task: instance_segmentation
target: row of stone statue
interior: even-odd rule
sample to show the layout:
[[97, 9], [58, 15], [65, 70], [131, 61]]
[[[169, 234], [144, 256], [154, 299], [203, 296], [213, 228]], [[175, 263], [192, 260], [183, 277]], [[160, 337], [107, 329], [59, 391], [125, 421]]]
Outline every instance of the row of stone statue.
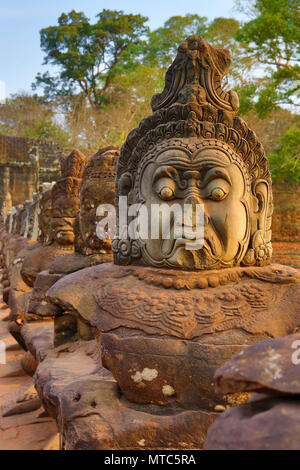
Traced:
[[[32, 200], [26, 200], [24, 204], [20, 204], [16, 206], [13, 206], [11, 211], [5, 213], [4, 218], [3, 216], [6, 229], [8, 233], [17, 234], [29, 239], [38, 240], [38, 217], [39, 197], [39, 193], [35, 192]], [[41, 186], [40, 191], [43, 192], [50, 188], [53, 185], [50, 183], [45, 183]]]
[[[128, 447], [136, 445], [148, 448], [202, 448], [207, 430], [221, 409], [244, 403], [250, 396], [241, 389], [229, 395], [215, 388], [213, 377], [218, 368], [246, 347], [265, 340], [295, 333], [300, 327], [299, 272], [291, 267], [271, 264], [272, 183], [264, 150], [254, 133], [238, 115], [238, 98], [235, 92], [222, 90], [221, 82], [230, 65], [230, 54], [228, 50], [215, 49], [198, 36], [191, 36], [179, 47], [177, 56], [167, 72], [164, 92], [152, 98], [152, 115], [143, 119], [138, 127], [130, 132], [121, 150], [116, 147], [103, 148], [88, 160], [77, 150], [61, 160], [61, 178], [38, 197], [39, 242], [13, 234], [20, 216], [14, 215], [6, 220], [1, 233], [2, 263], [5, 269], [5, 298], [11, 309], [10, 330], [18, 342], [33, 353], [39, 363], [36, 375], [36, 385], [50, 409], [56, 408], [57, 420], [69, 448], [79, 448], [84, 441], [97, 448], [120, 448], [126, 435]], [[100, 240], [96, 232], [98, 206], [102, 203], [119, 203], [119, 196], [126, 196], [130, 207], [144, 206], [150, 215], [153, 205], [159, 206], [164, 215], [175, 202], [181, 207], [202, 205], [204, 212], [204, 244], [199, 248], [187, 248], [188, 236], [165, 238], [163, 216], [158, 237], [135, 238], [119, 229], [116, 238]], [[94, 356], [90, 350], [77, 372], [81, 380], [70, 379], [70, 385], [62, 389], [61, 379], [57, 379], [57, 399], [54, 406], [54, 363], [65, 350], [55, 349], [71, 342], [70, 357], [83, 341], [95, 346]], [[38, 353], [40, 342], [33, 324], [42, 320], [53, 330], [55, 355]], [[98, 367], [89, 377], [80, 375], [93, 356]], [[92, 417], [74, 432], [75, 416]], [[103, 378], [104, 368], [110, 370], [111, 389]], [[53, 369], [50, 376], [44, 366], [51, 357]], [[191, 218], [188, 233], [193, 232], [195, 221]], [[66, 371], [58, 377], [72, 375], [66, 362]], [[26, 235], [35, 231], [27, 229]]]
[[[49, 316], [45, 311], [44, 295], [47, 290], [45, 285], [42, 295], [39, 289], [37, 298], [35, 291], [31, 292], [40, 272], [47, 271], [58, 257], [58, 265], [53, 267], [55, 274], [50, 275], [48, 287], [62, 274], [103, 262], [112, 260], [111, 240], [100, 240], [96, 233], [96, 208], [103, 202], [114, 204], [114, 179], [119, 151], [119, 147], [108, 147], [97, 152], [92, 158], [88, 159], [78, 150], [72, 151], [70, 155], [61, 158], [61, 178], [55, 183], [43, 183], [39, 193], [34, 194], [34, 199], [16, 207], [6, 217], [2, 231], [2, 263], [5, 268], [4, 279], [4, 298], [11, 309], [11, 320], [21, 325], [26, 315], [39, 314]], [[53, 306], [49, 305], [49, 314], [52, 315]], [[12, 328], [17, 329], [13, 323]]]

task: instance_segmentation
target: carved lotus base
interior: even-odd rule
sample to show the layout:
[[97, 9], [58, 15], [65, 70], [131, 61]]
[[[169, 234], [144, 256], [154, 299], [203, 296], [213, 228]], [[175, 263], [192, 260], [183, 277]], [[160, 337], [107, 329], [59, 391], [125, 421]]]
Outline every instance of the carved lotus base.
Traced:
[[50, 245], [43, 245], [37, 246], [37, 248], [33, 250], [26, 256], [22, 265], [21, 274], [23, 278], [27, 285], [33, 287], [36, 279], [39, 273], [48, 269], [50, 265], [55, 259], [68, 253], [72, 253], [72, 247], [65, 248], [65, 247], [58, 245], [54, 243]]
[[64, 276], [91, 266], [102, 263], [106, 260], [110, 260], [113, 255], [101, 255], [103, 254], [86, 256], [78, 253], [70, 253], [65, 255], [60, 256], [49, 265], [49, 269], [42, 271], [37, 275], [31, 297], [26, 316], [26, 320], [39, 320], [58, 316], [60, 312], [58, 308], [47, 301], [46, 296], [47, 291], [60, 279]]
[[25, 319], [29, 321], [36, 320], [47, 319], [55, 316], [58, 312], [57, 307], [47, 302], [45, 297], [46, 293], [51, 286], [58, 280], [62, 277], [60, 274], [50, 274], [49, 271], [41, 271], [38, 275], [31, 293], [30, 299], [27, 311], [25, 315]]

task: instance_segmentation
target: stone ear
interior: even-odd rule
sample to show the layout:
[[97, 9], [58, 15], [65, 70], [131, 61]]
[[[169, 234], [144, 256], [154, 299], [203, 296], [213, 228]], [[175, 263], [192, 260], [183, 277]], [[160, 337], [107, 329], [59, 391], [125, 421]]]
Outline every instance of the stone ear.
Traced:
[[131, 190], [133, 186], [133, 182], [132, 175], [128, 172], [124, 173], [123, 173], [119, 180], [118, 185], [118, 192], [120, 196], [127, 196]]
[[268, 183], [266, 181], [258, 180], [253, 184], [252, 188], [252, 192], [255, 197], [256, 201], [256, 207], [254, 211], [256, 222], [256, 229], [253, 231], [259, 230], [265, 233], [266, 231], [266, 226], [268, 206], [269, 205], [270, 191]]
[[243, 265], [264, 265], [269, 263], [272, 255], [271, 236], [271, 218], [272, 214], [271, 193], [271, 189], [268, 183], [263, 180], [256, 180], [252, 186], [253, 204], [253, 213], [251, 223], [251, 235], [249, 245], [249, 247], [243, 260]]

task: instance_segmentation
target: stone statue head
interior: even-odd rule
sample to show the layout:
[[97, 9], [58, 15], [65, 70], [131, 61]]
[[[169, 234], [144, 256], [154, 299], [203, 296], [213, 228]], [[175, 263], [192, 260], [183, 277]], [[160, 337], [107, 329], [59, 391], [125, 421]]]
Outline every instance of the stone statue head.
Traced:
[[79, 235], [82, 243], [80, 251], [84, 252], [84, 254], [101, 253], [111, 253], [111, 239], [100, 240], [96, 233], [97, 224], [101, 217], [96, 216], [97, 209], [100, 204], [110, 204], [114, 205], [115, 199], [115, 188], [116, 166], [120, 151], [119, 147], [114, 146], [98, 150], [96, 154], [92, 156], [87, 165], [84, 172], [80, 189], [79, 197], [80, 201], [80, 210], [78, 215]]
[[15, 215], [14, 228], [13, 233], [18, 234], [22, 234], [22, 222], [24, 218], [25, 213], [25, 209], [23, 204], [18, 204], [20, 205], [15, 206], [16, 211]]
[[63, 246], [72, 248], [74, 244], [74, 225], [76, 214], [79, 209], [79, 191], [81, 183], [81, 180], [87, 161], [86, 157], [78, 150], [74, 150], [67, 156], [62, 158], [61, 163], [61, 168], [62, 176], [55, 184], [52, 189], [52, 209], [51, 230], [53, 235], [54, 241]]
[[4, 195], [2, 203], [1, 212], [2, 217], [3, 217], [7, 216], [5, 215], [11, 212], [12, 206], [12, 199], [11, 194], [9, 190], [7, 190]]
[[31, 208], [29, 221], [29, 225], [27, 237], [33, 240], [37, 240], [38, 236], [38, 222], [39, 202], [39, 193], [34, 191], [33, 195]]
[[7, 233], [9, 233], [11, 216], [11, 212], [7, 212], [5, 216], [4, 222], [5, 226], [5, 229]]
[[[127, 196], [129, 206], [136, 204], [146, 207], [149, 215], [154, 204], [160, 206], [162, 214], [172, 210], [173, 204], [177, 204], [184, 210], [185, 206], [195, 208], [199, 205], [203, 210], [204, 241], [200, 248], [186, 248], [190, 239], [188, 231], [194, 231], [195, 217], [191, 217], [185, 227], [184, 236], [164, 238], [164, 216], [160, 218], [159, 236], [151, 239], [150, 222], [148, 238], [130, 239], [116, 238], [113, 243], [116, 264], [142, 263], [155, 266], [166, 266], [187, 269], [211, 269], [241, 265], [264, 265], [270, 262], [272, 252], [271, 243], [271, 226], [272, 202], [271, 179], [264, 151], [255, 134], [242, 119], [236, 116], [238, 108], [238, 98], [235, 92], [223, 90], [221, 84], [223, 76], [227, 73], [231, 62], [229, 50], [215, 49], [198, 36], [191, 36], [180, 45], [176, 58], [166, 73], [165, 87], [162, 93], [154, 96], [151, 103], [153, 114], [142, 120], [139, 126], [131, 132], [122, 148], [117, 170], [116, 196]], [[168, 223], [175, 224], [171, 213]]]
[[10, 211], [9, 222], [9, 233], [14, 233], [15, 224], [16, 216], [16, 208], [17, 207], [13, 206], [11, 212]]
[[52, 194], [51, 194], [53, 183], [43, 183], [40, 192], [39, 202], [38, 219], [39, 232], [38, 237], [38, 241], [39, 241], [45, 244], [49, 244], [53, 241], [53, 237], [51, 235], [51, 230], [50, 225], [52, 214]]
[[33, 205], [33, 201], [31, 200], [25, 200], [24, 205], [24, 210], [25, 208], [22, 218], [22, 223], [21, 234], [26, 238], [27, 238], [29, 233], [31, 222]]

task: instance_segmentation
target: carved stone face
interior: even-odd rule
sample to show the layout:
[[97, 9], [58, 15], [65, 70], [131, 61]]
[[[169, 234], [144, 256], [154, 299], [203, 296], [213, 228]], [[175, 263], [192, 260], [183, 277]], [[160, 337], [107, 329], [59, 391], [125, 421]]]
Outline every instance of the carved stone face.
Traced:
[[74, 226], [76, 213], [79, 208], [78, 205], [78, 201], [61, 197], [55, 201], [52, 210], [52, 217], [50, 225], [53, 233], [54, 241], [61, 245], [74, 245], [74, 233], [73, 228]]
[[102, 249], [107, 250], [111, 250], [111, 239], [100, 240], [96, 233], [97, 223], [104, 217], [99, 217], [95, 214], [100, 203], [113, 204], [114, 200], [114, 186], [113, 182], [109, 183], [105, 181], [101, 182], [102, 187], [99, 186], [99, 182], [91, 181], [92, 182], [85, 183], [80, 192], [80, 202], [79, 223], [81, 236], [85, 247], [95, 251]]
[[25, 210], [23, 204], [21, 204], [16, 207], [17, 211], [16, 217], [15, 228], [15, 233], [20, 234], [21, 234], [22, 223], [22, 219], [25, 212]]
[[[175, 239], [172, 230], [174, 223], [174, 218], [171, 211], [171, 234], [170, 239], [163, 239], [164, 223], [169, 223], [168, 218], [161, 217], [159, 239], [151, 239], [151, 235], [142, 242], [142, 255], [146, 263], [158, 266], [165, 265], [190, 269], [204, 269], [239, 264], [246, 251], [250, 235], [249, 206], [251, 202], [251, 194], [246, 171], [241, 161], [225, 143], [222, 148], [214, 148], [209, 146], [171, 147], [158, 152], [153, 159], [145, 159], [137, 180], [136, 185], [139, 201], [143, 201], [150, 215], [152, 204], [170, 206], [175, 203], [180, 205], [183, 212], [185, 204], [189, 204], [194, 211], [197, 204], [202, 205], [204, 214], [204, 243], [201, 249], [187, 249], [186, 244], [189, 240], [189, 230], [195, 232], [195, 217], [190, 219], [190, 226], [185, 225], [185, 231], [182, 238]], [[149, 235], [150, 233], [150, 217], [149, 220]]]
[[40, 209], [38, 218], [38, 222], [40, 231], [40, 240], [46, 242], [46, 243], [50, 241], [51, 237], [50, 232], [50, 225], [52, 214], [51, 190], [48, 191], [48, 192], [43, 195], [40, 204]]

